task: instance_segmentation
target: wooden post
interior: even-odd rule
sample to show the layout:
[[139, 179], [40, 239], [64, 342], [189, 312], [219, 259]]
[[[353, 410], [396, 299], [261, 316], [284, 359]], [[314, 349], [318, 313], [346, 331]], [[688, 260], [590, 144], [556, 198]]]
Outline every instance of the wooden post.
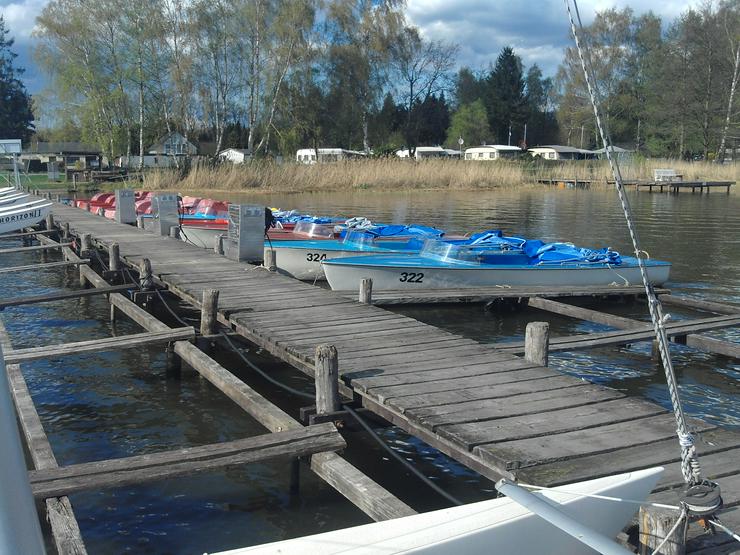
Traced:
[[114, 324], [116, 320], [116, 310], [114, 305], [112, 304], [110, 304], [110, 320], [111, 324]]
[[112, 273], [120, 270], [120, 262], [119, 247], [118, 243], [114, 243], [110, 244], [108, 248], [109, 260], [109, 269]]
[[273, 249], [264, 249], [264, 255], [263, 266], [271, 272], [275, 272], [277, 270], [276, 261], [276, 251]]
[[360, 283], [359, 294], [359, 302], [365, 304], [372, 304], [372, 290], [373, 282], [371, 278], [363, 278]]
[[215, 329], [217, 321], [217, 312], [219, 292], [218, 290], [210, 289], [205, 289], [202, 294], [201, 319], [200, 331], [202, 336], [212, 335], [216, 333]]
[[59, 203], [61, 203], [62, 198], [61, 194], [56, 194], [55, 197], [55, 201]]
[[144, 220], [143, 216], [139, 215], [136, 219], [136, 224], [138, 228], [143, 229], [144, 229]]
[[144, 258], [141, 263], [139, 267], [139, 286], [141, 290], [146, 291], [152, 289], [153, 285], [152, 268], [150, 260], [148, 258]]
[[175, 353], [174, 343], [171, 342], [167, 344], [166, 351], [166, 374], [169, 376], [179, 378], [181, 374], [181, 360], [179, 356]]
[[222, 255], [224, 254], [223, 245], [223, 236], [224, 235], [220, 234], [215, 237], [214, 244], [214, 252], [217, 254]]
[[63, 240], [65, 241], [69, 241], [70, 235], [70, 225], [67, 221], [63, 225]]
[[316, 347], [315, 356], [315, 376], [316, 398], [316, 406], [317, 414], [324, 414], [338, 411], [340, 407], [338, 388], [338, 355], [335, 346], [327, 344], [321, 344]]
[[74, 173], [72, 175], [73, 191], [77, 191], [77, 175], [78, 174]]
[[531, 322], [527, 324], [525, 334], [525, 359], [529, 362], [543, 366], [548, 366], [549, 334], [549, 324], [546, 322]]
[[[641, 507], [639, 514], [639, 555], [650, 555], [655, 551], [676, 523], [681, 514], [677, 511], [665, 510], [654, 508]], [[684, 555], [686, 551], [685, 541], [686, 529], [686, 524], [684, 521], [663, 545], [658, 552], [662, 555]]]
[[54, 228], [54, 221], [53, 214], [49, 213], [46, 217], [46, 226], [47, 230], [53, 230]]
[[171, 226], [169, 230], [169, 234], [170, 238], [179, 239], [180, 237], [180, 230], [179, 226]]
[[100, 216], [104, 217], [105, 212], [103, 208], [101, 207], [99, 207], [96, 212], [98, 216]]

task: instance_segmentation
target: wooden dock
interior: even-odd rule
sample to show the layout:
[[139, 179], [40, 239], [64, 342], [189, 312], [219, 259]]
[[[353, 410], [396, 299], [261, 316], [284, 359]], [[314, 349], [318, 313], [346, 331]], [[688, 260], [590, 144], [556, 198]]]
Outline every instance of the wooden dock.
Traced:
[[[365, 407], [490, 479], [519, 478], [545, 486], [570, 482], [660, 464], [669, 468], [656, 493], [663, 497], [683, 483], [678, 470], [679, 452], [673, 415], [662, 407], [526, 361], [514, 355], [377, 307], [356, 302], [340, 293], [317, 288], [254, 266], [236, 262], [179, 241], [120, 224], [68, 206], [55, 205], [53, 218], [79, 239], [88, 233], [96, 246], [104, 250], [116, 243], [125, 266], [135, 270], [149, 260], [155, 281], [195, 307], [200, 307], [205, 292], [219, 290], [217, 321], [307, 374], [313, 375], [316, 344], [331, 343], [339, 351], [339, 373], [344, 393], [359, 398]], [[690, 425], [701, 437], [697, 447], [708, 477], [720, 477], [726, 506], [740, 506], [740, 435], [692, 418]], [[679, 330], [683, 335], [738, 324], [738, 314], [721, 320]], [[726, 521], [736, 528], [740, 517], [729, 511]], [[127, 299], [118, 293], [109, 295], [114, 305]], [[636, 333], [643, 341], [647, 330], [637, 329], [617, 333]]]
[[624, 186], [635, 186], [637, 191], [646, 190], [652, 193], [654, 188], [661, 192], [669, 192], [677, 195], [681, 191], [690, 189], [692, 193], [698, 192], [701, 193], [708, 193], [713, 189], [725, 189], [726, 194], [730, 194], [730, 189], [735, 183], [735, 181], [637, 181], [628, 181], [624, 182]]

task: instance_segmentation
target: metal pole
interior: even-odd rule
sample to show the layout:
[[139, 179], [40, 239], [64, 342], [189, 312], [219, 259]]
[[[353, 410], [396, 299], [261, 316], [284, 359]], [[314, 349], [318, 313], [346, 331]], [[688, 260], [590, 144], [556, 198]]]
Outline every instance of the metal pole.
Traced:
[[3, 461], [0, 465], [0, 528], [0, 552], [6, 553], [41, 554], [45, 552], [41, 530], [30, 485], [14, 410], [1, 346], [0, 348], [0, 443], [3, 447]]

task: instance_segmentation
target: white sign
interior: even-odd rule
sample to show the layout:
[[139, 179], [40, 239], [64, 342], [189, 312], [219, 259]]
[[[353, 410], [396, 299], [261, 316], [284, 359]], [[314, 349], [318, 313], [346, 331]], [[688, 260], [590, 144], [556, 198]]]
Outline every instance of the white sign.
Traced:
[[21, 139], [0, 139], [0, 154], [21, 154], [22, 150]]
[[464, 141], [462, 137], [461, 136], [458, 140], [459, 145], [463, 146], [462, 145], [464, 144]]

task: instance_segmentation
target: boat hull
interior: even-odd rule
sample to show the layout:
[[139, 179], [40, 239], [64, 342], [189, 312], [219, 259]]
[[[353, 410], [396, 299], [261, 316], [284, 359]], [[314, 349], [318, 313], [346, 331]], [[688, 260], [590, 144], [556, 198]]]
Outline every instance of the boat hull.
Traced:
[[[452, 553], [469, 555], [514, 554], [563, 554], [574, 555], [595, 553], [590, 548], [507, 497], [471, 504], [279, 542], [224, 552], [220, 555], [312, 554], [317, 555], [349, 554], [356, 555], [411, 553], [429, 555], [446, 555]], [[637, 509], [636, 505], [580, 496], [574, 494], [602, 495], [643, 501], [654, 487], [663, 472], [663, 467], [650, 469], [571, 484], [534, 494], [546, 498], [560, 510], [596, 532], [613, 539], [630, 520]]]
[[[393, 290], [452, 289], [500, 286], [587, 286], [632, 285], [641, 283], [640, 271], [636, 265], [567, 267], [543, 265], [539, 266], [493, 266], [489, 267], [471, 266], [427, 266], [416, 264], [387, 266], [379, 264], [363, 263], [356, 264], [334, 261], [322, 265], [331, 289], [353, 291], [358, 290], [361, 279], [372, 278], [374, 290]], [[659, 285], [668, 280], [671, 265], [665, 264], [648, 266], [648, 276], [653, 285]]]
[[29, 198], [29, 195], [24, 193], [19, 193], [17, 194], [7, 195], [0, 198], [0, 209], [1, 209], [28, 202]]
[[0, 209], [0, 234], [14, 232], [26, 227], [32, 226], [42, 221], [50, 213], [52, 203], [41, 204], [25, 205], [21, 207], [12, 206], [4, 209]]

